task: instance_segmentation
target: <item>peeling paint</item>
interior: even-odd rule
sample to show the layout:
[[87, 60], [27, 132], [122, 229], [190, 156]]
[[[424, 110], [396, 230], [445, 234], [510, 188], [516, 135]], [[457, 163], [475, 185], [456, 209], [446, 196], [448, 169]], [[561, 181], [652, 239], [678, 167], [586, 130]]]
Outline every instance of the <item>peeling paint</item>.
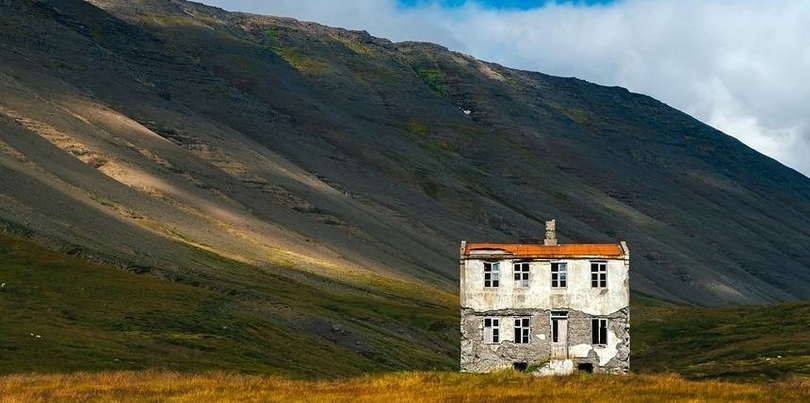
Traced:
[[608, 333], [608, 343], [603, 347], [595, 347], [594, 349], [599, 358], [599, 365], [604, 366], [612, 359], [617, 356], [618, 350], [618, 339], [614, 333], [609, 330]]
[[592, 350], [593, 350], [593, 346], [590, 344], [580, 344], [569, 347], [569, 353], [572, 358], [587, 358]]

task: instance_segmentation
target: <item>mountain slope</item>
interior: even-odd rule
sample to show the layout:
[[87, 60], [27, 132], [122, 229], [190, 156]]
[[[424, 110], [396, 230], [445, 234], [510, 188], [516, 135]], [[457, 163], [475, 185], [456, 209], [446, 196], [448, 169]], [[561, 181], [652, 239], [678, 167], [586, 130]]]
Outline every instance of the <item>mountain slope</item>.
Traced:
[[232, 13], [181, 0], [0, 2], [0, 83], [3, 95], [0, 101], [0, 219], [7, 231], [29, 236], [76, 254], [158, 277], [201, 283], [241, 276], [220, 259], [258, 268], [283, 267], [288, 276], [316, 276], [339, 282], [347, 276], [377, 276], [454, 294], [457, 278], [458, 240], [524, 241], [542, 238], [544, 220], [556, 217], [563, 242], [628, 240], [633, 254], [633, 289], [664, 299], [700, 304], [755, 303], [810, 298], [810, 180], [688, 116], [646, 96], [584, 82], [506, 68], [424, 43], [394, 43], [355, 32], [287, 19]]

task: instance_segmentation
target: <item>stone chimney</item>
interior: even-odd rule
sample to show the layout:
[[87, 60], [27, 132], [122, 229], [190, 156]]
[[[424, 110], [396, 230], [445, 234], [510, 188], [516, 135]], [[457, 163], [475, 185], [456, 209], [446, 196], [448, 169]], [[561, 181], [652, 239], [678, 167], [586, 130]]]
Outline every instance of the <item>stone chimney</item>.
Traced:
[[552, 220], [550, 221], [546, 221], [545, 226], [545, 234], [544, 245], [549, 246], [557, 246], [556, 225], [556, 220]]

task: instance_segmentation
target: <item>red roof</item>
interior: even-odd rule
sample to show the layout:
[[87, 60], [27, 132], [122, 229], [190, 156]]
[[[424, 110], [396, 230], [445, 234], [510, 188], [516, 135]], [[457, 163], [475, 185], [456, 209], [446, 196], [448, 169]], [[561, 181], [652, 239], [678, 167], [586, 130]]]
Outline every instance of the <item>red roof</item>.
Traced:
[[507, 254], [515, 257], [526, 258], [554, 258], [588, 256], [589, 257], [614, 257], [619, 258], [625, 254], [620, 244], [560, 244], [552, 246], [548, 246], [541, 244], [516, 244], [494, 243], [468, 243], [465, 245], [464, 256], [477, 255], [492, 255]]

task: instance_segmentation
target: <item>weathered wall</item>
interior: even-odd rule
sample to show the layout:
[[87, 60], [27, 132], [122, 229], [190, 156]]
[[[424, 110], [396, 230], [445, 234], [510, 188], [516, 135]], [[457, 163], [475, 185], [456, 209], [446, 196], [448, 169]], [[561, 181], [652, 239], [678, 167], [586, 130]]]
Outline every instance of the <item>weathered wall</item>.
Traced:
[[568, 283], [566, 289], [551, 289], [551, 261], [530, 261], [530, 287], [515, 287], [513, 278], [512, 265], [519, 260], [506, 259], [500, 260], [500, 286], [496, 288], [484, 288], [484, 262], [492, 260], [474, 259], [466, 259], [461, 262], [461, 306], [478, 311], [517, 308], [563, 307], [588, 313], [592, 315], [605, 315], [629, 306], [629, 261], [625, 259], [593, 259], [607, 262], [607, 288], [591, 288], [590, 259], [560, 259], [553, 262], [566, 262], [568, 267]]
[[[502, 369], [512, 368], [515, 362], [524, 362], [533, 370], [539, 372], [548, 371], [549, 363], [567, 369], [575, 369], [581, 364], [590, 363], [595, 373], [626, 373], [629, 369], [630, 342], [629, 327], [629, 312], [627, 308], [600, 317], [608, 319], [607, 343], [603, 345], [593, 345], [591, 338], [591, 320], [594, 316], [584, 312], [568, 309], [567, 360], [571, 361], [570, 365], [561, 365], [550, 363], [552, 350], [551, 333], [551, 309], [508, 309], [477, 312], [467, 308], [462, 308], [461, 317], [461, 370], [468, 372], [486, 372]], [[483, 343], [483, 317], [499, 317], [501, 321], [501, 339], [499, 343]], [[530, 317], [530, 341], [527, 345], [514, 343], [513, 321], [514, 317]], [[550, 373], [560, 373], [560, 369]]]
[[[522, 287], [514, 282], [513, 263], [527, 261], [504, 256], [464, 257], [460, 261], [461, 293], [461, 370], [472, 372], [486, 372], [513, 367], [514, 363], [526, 363], [530, 369], [540, 374], [567, 373], [576, 369], [582, 364], [591, 364], [593, 372], [610, 373], [626, 373], [629, 369], [630, 342], [629, 327], [629, 256], [606, 258], [535, 259], [529, 262], [529, 287]], [[567, 338], [561, 343], [555, 344], [556, 354], [552, 351], [552, 311], [563, 311], [567, 313]], [[484, 343], [483, 322], [485, 317], [496, 317], [501, 319], [499, 343]], [[603, 261], [607, 263], [607, 288], [594, 288], [591, 283], [591, 261]], [[551, 288], [551, 262], [567, 262], [567, 284], [565, 288]], [[530, 343], [515, 344], [514, 321], [515, 317], [530, 318]], [[500, 261], [499, 287], [484, 287], [484, 262]], [[594, 345], [592, 338], [592, 321], [595, 317], [608, 319], [607, 343]]]

